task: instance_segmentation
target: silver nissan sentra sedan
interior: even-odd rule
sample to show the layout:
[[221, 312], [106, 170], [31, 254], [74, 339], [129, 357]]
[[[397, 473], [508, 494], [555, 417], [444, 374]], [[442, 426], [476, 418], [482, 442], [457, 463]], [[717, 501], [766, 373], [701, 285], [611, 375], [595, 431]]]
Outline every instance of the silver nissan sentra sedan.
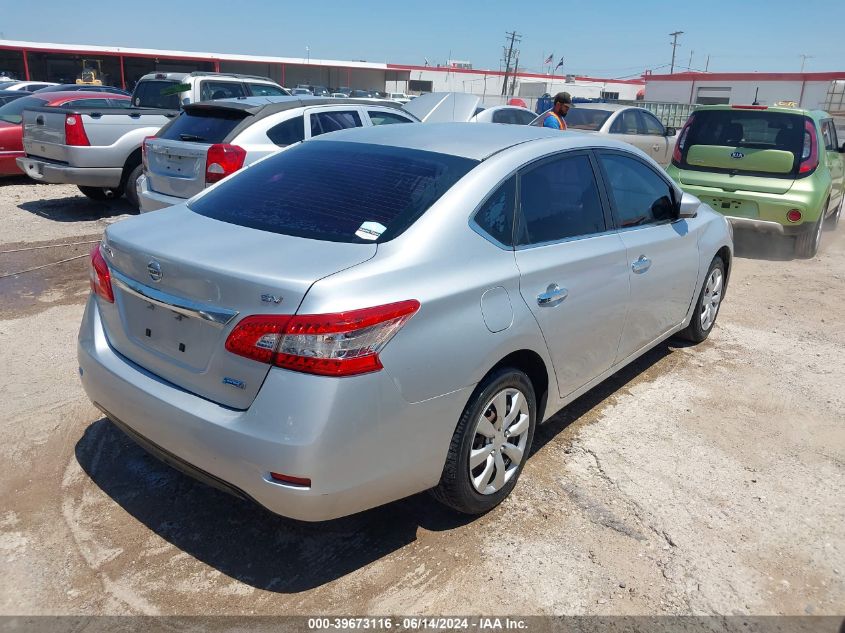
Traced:
[[732, 236], [725, 218], [678, 189], [653, 160], [632, 146], [600, 137], [531, 127], [449, 123], [412, 126], [383, 126], [337, 132], [259, 161], [183, 204], [111, 225], [91, 257], [91, 294], [80, 329], [78, 351], [81, 379], [88, 396], [112, 421], [151, 453], [201, 480], [252, 500], [279, 514], [305, 520], [323, 520], [350, 514], [429, 489], [442, 502], [463, 513], [482, 513], [496, 506], [512, 491], [529, 454], [536, 425], [667, 337], [677, 334], [698, 343], [712, 332], [732, 264]]

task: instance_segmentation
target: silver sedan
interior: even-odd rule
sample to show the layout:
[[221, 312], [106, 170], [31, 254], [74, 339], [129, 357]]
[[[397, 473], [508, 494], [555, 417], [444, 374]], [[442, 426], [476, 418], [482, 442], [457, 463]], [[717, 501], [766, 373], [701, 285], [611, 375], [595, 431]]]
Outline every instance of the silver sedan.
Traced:
[[732, 264], [732, 238], [726, 219], [673, 185], [654, 161], [629, 145], [598, 137], [523, 126], [455, 124], [384, 126], [337, 132], [256, 162], [185, 203], [111, 225], [91, 257], [91, 293], [81, 325], [78, 347], [81, 380], [89, 398], [117, 425], [154, 455], [203, 481], [259, 503], [277, 513], [305, 520], [322, 520], [349, 514], [430, 489], [439, 500], [462, 513], [482, 513], [509, 496], [529, 456], [536, 425], [672, 334], [700, 342], [712, 332]]

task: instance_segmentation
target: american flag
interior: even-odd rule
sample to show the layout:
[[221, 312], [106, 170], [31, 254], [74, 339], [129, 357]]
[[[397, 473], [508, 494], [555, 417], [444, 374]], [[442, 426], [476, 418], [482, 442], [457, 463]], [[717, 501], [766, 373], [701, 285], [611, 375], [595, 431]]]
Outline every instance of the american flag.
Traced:
[[553, 62], [554, 58], [554, 54], [552, 53], [545, 59], [544, 64], [545, 65], [551, 64]]

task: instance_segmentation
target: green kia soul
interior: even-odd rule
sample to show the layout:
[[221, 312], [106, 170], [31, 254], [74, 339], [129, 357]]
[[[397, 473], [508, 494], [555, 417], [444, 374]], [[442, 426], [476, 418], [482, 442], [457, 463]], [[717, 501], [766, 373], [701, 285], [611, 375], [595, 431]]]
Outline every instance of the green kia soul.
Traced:
[[840, 147], [832, 118], [825, 112], [782, 107], [722, 105], [699, 107], [693, 112], [678, 137], [671, 164], [666, 171], [681, 187], [727, 217], [735, 227], [795, 237], [796, 255], [812, 258], [818, 250], [823, 224], [827, 223], [831, 228], [838, 223], [845, 203], [845, 143]]

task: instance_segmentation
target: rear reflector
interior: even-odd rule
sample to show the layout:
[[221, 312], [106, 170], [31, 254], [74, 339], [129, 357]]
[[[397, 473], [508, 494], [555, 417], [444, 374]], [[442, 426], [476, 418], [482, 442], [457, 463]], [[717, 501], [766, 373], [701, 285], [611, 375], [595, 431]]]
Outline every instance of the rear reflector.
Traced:
[[90, 267], [89, 272], [90, 282], [90, 286], [93, 293], [99, 296], [104, 300], [110, 303], [114, 303], [114, 296], [110, 278], [110, 273], [107, 265], [100, 251], [100, 245], [98, 244], [90, 251]]
[[88, 138], [80, 115], [72, 114], [67, 114], [65, 121], [65, 144], [72, 146], [90, 146], [90, 142]]
[[382, 369], [379, 353], [421, 306], [415, 299], [391, 304], [339, 313], [308, 315], [261, 315], [249, 316], [241, 320], [228, 336], [225, 346], [228, 351], [254, 360], [299, 372], [336, 377], [357, 375]]
[[801, 211], [797, 209], [792, 209], [787, 212], [787, 219], [791, 222], [795, 223], [800, 221], [802, 217]]
[[237, 145], [223, 144], [215, 144], [208, 147], [206, 162], [206, 170], [205, 179], [206, 183], [214, 183], [241, 169], [244, 163], [247, 151]]
[[311, 480], [308, 478], [304, 478], [291, 476], [273, 472], [271, 471], [270, 476], [273, 481], [300, 487], [311, 488]]

